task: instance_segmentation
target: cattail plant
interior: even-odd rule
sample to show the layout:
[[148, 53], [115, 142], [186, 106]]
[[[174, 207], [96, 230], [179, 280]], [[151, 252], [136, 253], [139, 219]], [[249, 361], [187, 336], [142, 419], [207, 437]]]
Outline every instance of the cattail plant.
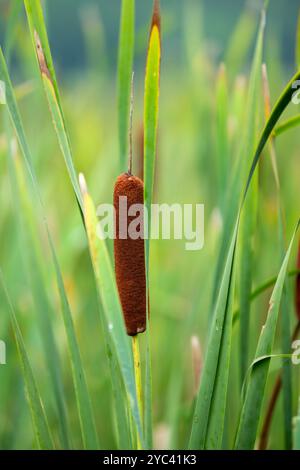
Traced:
[[[149, 251], [149, 244], [145, 248], [144, 235], [144, 202], [148, 208], [152, 193], [154, 168], [154, 162], [157, 125], [158, 95], [158, 89], [160, 54], [160, 23], [159, 2], [155, 0], [151, 26], [146, 70], [145, 87], [145, 107], [144, 126], [147, 131], [145, 135], [143, 156], [149, 171], [149, 162], [151, 171], [144, 174], [145, 180], [145, 189], [143, 180], [132, 174], [132, 129], [133, 107], [133, 75], [132, 73], [129, 133], [129, 152], [127, 172], [123, 173], [117, 178], [114, 189], [115, 227], [114, 247], [115, 275], [127, 334], [132, 337], [132, 345], [135, 376], [136, 394], [138, 399], [140, 415], [143, 416], [143, 399], [141, 373], [141, 365], [139, 347], [137, 335], [145, 331], [147, 323], [147, 313], [149, 316], [149, 298], [147, 294], [146, 255]], [[131, 209], [137, 209], [139, 216], [135, 234], [131, 233], [130, 228], [135, 221], [136, 211], [133, 215]], [[149, 430], [149, 412], [145, 412], [145, 427]], [[126, 202], [126, 211], [121, 210], [122, 201]], [[140, 436], [137, 436], [137, 446], [141, 448]], [[146, 368], [148, 372], [149, 362], [147, 358]], [[159, 47], [157, 47], [157, 37], [159, 41]], [[151, 439], [148, 434], [147, 440]]]
[[[114, 189], [115, 229], [114, 254], [115, 262], [115, 271], [117, 284], [124, 317], [127, 334], [134, 337], [139, 333], [145, 332], [146, 326], [146, 321], [147, 301], [145, 252], [144, 235], [144, 210], [143, 212], [145, 190], [143, 181], [132, 173], [132, 128], [133, 106], [133, 76], [132, 74], [131, 93], [130, 120], [129, 131], [129, 149], [128, 168], [126, 173], [123, 173], [117, 178]], [[126, 198], [127, 208], [138, 204], [141, 212], [139, 215], [140, 231], [140, 235], [134, 238], [130, 237], [129, 228], [135, 217], [129, 215], [121, 214], [120, 209], [120, 203], [122, 198]], [[154, 29], [160, 30], [160, 21], [159, 2], [155, 0], [154, 3], [150, 34], [147, 67], [152, 66], [150, 50], [151, 40]], [[146, 71], [146, 83], [147, 81], [147, 69]]]
[[[130, 168], [127, 173], [121, 174], [117, 179], [114, 189], [115, 225], [114, 255], [115, 259], [115, 274], [127, 332], [129, 336], [134, 336], [145, 331], [146, 327], [146, 288], [145, 263], [143, 229], [143, 220], [144, 216], [143, 211], [140, 217], [142, 227], [140, 237], [136, 239], [131, 238], [128, 232], [128, 228], [135, 218], [119, 211], [120, 205], [123, 197], [127, 199], [128, 209], [135, 204], [143, 205], [144, 184], [138, 177], [132, 175]], [[123, 234], [121, 227], [126, 227], [127, 234]]]
[[[146, 283], [145, 260], [144, 235], [144, 185], [141, 179], [132, 174], [132, 128], [133, 106], [133, 74], [132, 77], [130, 119], [128, 171], [118, 176], [114, 188], [115, 229], [114, 248], [115, 270], [116, 279], [127, 333], [130, 336], [134, 336], [145, 331], [146, 327]], [[134, 206], [138, 207], [140, 211], [139, 222], [140, 228], [138, 237], [132, 237], [130, 233], [130, 227], [136, 217], [129, 214]], [[120, 209], [123, 201], [126, 203], [126, 211]]]
[[[132, 128], [133, 106], [133, 80], [134, 74], [132, 74], [131, 93], [130, 119], [129, 136], [129, 151], [128, 168], [127, 172], [118, 176], [115, 184], [113, 197], [115, 213], [115, 226], [114, 249], [115, 271], [116, 280], [127, 334], [132, 337], [132, 346], [135, 376], [135, 382], [140, 414], [142, 416], [143, 407], [142, 402], [142, 391], [141, 364], [139, 346], [137, 338], [138, 334], [146, 331], [146, 317], [147, 313], [146, 304], [146, 281], [145, 258], [144, 235], [144, 185], [142, 180], [132, 174]], [[133, 222], [135, 217], [129, 214], [134, 205], [140, 211], [139, 220], [140, 229], [138, 237], [131, 236], [130, 227]], [[122, 200], [126, 202], [126, 211], [121, 211]], [[137, 435], [137, 446], [141, 449], [141, 442]]]

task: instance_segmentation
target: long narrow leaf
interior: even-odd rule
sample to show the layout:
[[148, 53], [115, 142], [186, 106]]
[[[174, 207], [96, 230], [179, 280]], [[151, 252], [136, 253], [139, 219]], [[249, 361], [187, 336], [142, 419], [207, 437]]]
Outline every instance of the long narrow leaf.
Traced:
[[[282, 367], [283, 409], [284, 413], [285, 449], [291, 449], [292, 445], [292, 432], [291, 428], [292, 414], [292, 380], [291, 365], [290, 361], [282, 361]], [[285, 220], [284, 209], [281, 203], [281, 188], [277, 163], [276, 145], [275, 136], [270, 138], [269, 148], [272, 167], [275, 182], [276, 192], [279, 242], [280, 252], [279, 263], [281, 263], [285, 255], [286, 248], [285, 243]], [[290, 339], [290, 326], [289, 303], [289, 288], [287, 280], [283, 288], [282, 301], [281, 340], [283, 353], [289, 349]], [[265, 113], [266, 121], [269, 117], [271, 106], [271, 96], [266, 65], [264, 64], [262, 68], [263, 80], [264, 88]]]
[[261, 18], [251, 70], [251, 75], [249, 85], [249, 91], [247, 96], [246, 115], [245, 122], [241, 134], [240, 144], [238, 154], [238, 158], [232, 171], [232, 180], [228, 186], [226, 197], [224, 213], [224, 222], [223, 235], [217, 261], [212, 299], [212, 305], [213, 307], [217, 297], [217, 291], [219, 287], [221, 276], [223, 270], [227, 252], [229, 248], [239, 206], [241, 188], [248, 170], [248, 165], [254, 150], [254, 145], [253, 136], [255, 135], [256, 127], [257, 96], [259, 84], [262, 55], [263, 39], [265, 24], [265, 12], [263, 9]]
[[224, 330], [221, 341], [218, 365], [214, 390], [207, 433], [206, 437], [205, 446], [206, 449], [222, 449], [223, 434], [225, 421], [225, 415], [227, 400], [227, 392], [231, 350], [232, 332], [232, 322], [233, 306], [234, 288], [235, 268], [233, 259], [232, 273], [228, 293], [228, 299], [226, 309], [224, 324]]
[[[189, 444], [189, 448], [194, 449], [204, 449], [205, 447], [208, 426], [217, 372], [219, 358], [221, 345], [224, 334], [226, 318], [230, 313], [228, 310], [230, 295], [232, 274], [234, 261], [238, 225], [237, 224], [227, 257], [218, 298], [216, 304], [214, 316], [211, 326], [211, 330], [207, 349], [207, 353], [202, 373], [201, 381], [194, 414], [192, 430]], [[231, 322], [227, 322], [229, 326]]]
[[[41, 331], [44, 338], [44, 343], [46, 357], [53, 384], [53, 388], [56, 398], [57, 408], [62, 418], [61, 422], [66, 430], [67, 427], [65, 417], [62, 384], [60, 376], [59, 355], [55, 340], [51, 321], [49, 301], [40, 280], [41, 278], [38, 269], [39, 265], [34, 248], [27, 254], [31, 256], [28, 266], [32, 277], [32, 285], [35, 289], [34, 296], [38, 311], [41, 312], [39, 316]], [[45, 222], [45, 212], [41, 198], [35, 173], [32, 163], [32, 158], [25, 134], [22, 120], [19, 111], [8, 72], [6, 62], [0, 47], [0, 79], [5, 83], [6, 105], [12, 124], [15, 130], [22, 154], [24, 158], [33, 186], [36, 195], [43, 213], [43, 219]], [[66, 439], [67, 431], [62, 432]], [[67, 439], [64, 444], [67, 445]], [[35, 278], [37, 282], [33, 282]]]
[[[144, 201], [148, 216], [147, 227], [149, 236], [151, 232], [151, 206], [152, 200], [156, 153], [159, 101], [160, 70], [161, 56], [161, 27], [160, 20], [159, 1], [155, 0], [149, 40], [145, 79], [144, 96]], [[152, 386], [151, 363], [150, 338], [150, 328], [148, 311], [147, 316], [147, 324], [146, 368], [145, 389], [145, 440], [147, 448], [152, 448]], [[146, 240], [145, 247], [147, 293], [149, 293], [149, 262], [150, 246], [149, 237]], [[149, 301], [146, 305], [149, 306]]]
[[[243, 382], [244, 376], [248, 366], [249, 332], [250, 300], [249, 299], [252, 286], [252, 282], [254, 250], [253, 242], [256, 226], [258, 195], [258, 174], [256, 174], [246, 199], [241, 218], [240, 239], [239, 245], [240, 259], [240, 282], [239, 286], [240, 290], [239, 296], [240, 302], [240, 352], [241, 382]], [[265, 12], [263, 9], [252, 68], [249, 89], [249, 93], [247, 109], [246, 127], [247, 131], [243, 143], [243, 148], [241, 154], [241, 161], [248, 162], [254, 151], [257, 137], [257, 126], [258, 104], [260, 100], [261, 69], [265, 23]], [[243, 179], [244, 172], [242, 170], [241, 175]], [[241, 162], [241, 167], [246, 167]]]
[[24, 0], [32, 40], [38, 62], [43, 83], [49, 107], [52, 117], [58, 140], [72, 184], [79, 206], [82, 212], [82, 199], [74, 165], [70, 141], [67, 131], [61, 104], [59, 92], [49, 44], [42, 10], [40, 0]]
[[[251, 373], [242, 408], [235, 444], [235, 449], [253, 449], [254, 447], [260, 415], [269, 368], [270, 359], [254, 365]], [[277, 281], [273, 290], [270, 301], [270, 305], [266, 322], [262, 330], [259, 340], [255, 356], [256, 358], [271, 355], [275, 336], [277, 322], [285, 278], [289, 259], [293, 243], [299, 225], [299, 221], [293, 235], [288, 249], [278, 276]]]
[[[226, 260], [226, 264], [223, 273], [221, 287], [215, 309], [213, 324], [215, 326], [216, 342], [214, 343], [211, 336], [209, 342], [212, 346], [208, 348], [204, 369], [195, 411], [190, 442], [190, 448], [204, 448], [210, 410], [205, 408], [210, 407], [219, 357], [218, 357], [222, 335], [219, 334], [219, 329], [223, 327], [225, 315], [224, 309], [226, 308], [231, 279], [230, 273], [232, 272], [233, 262], [237, 233], [240, 219], [240, 215], [258, 162], [262, 151], [276, 124], [281, 115], [291, 100], [294, 90], [292, 86], [295, 80], [299, 79], [300, 75], [300, 71], [298, 71], [288, 84], [279, 98], [272, 111], [270, 117], [263, 130], [257, 145], [246, 182], [241, 204], [238, 214], [235, 228]], [[216, 320], [219, 316], [222, 320], [222, 324], [216, 324]], [[206, 375], [204, 380], [204, 370]]]
[[[190, 448], [219, 448], [222, 441], [225, 416], [225, 412], [229, 371], [229, 362], [231, 346], [232, 316], [232, 300], [233, 292], [232, 273], [234, 269], [234, 256], [236, 248], [237, 234], [240, 221], [240, 213], [239, 213], [234, 232], [227, 255], [226, 262], [215, 307], [205, 363], [195, 411], [190, 444]], [[249, 159], [247, 151], [252, 154], [254, 149], [255, 127], [253, 121], [255, 114], [255, 103], [257, 96], [257, 84], [262, 52], [263, 31], [265, 23], [264, 12], [263, 12], [254, 60], [248, 106], [251, 117], [245, 139], [244, 159]]]
[[56, 277], [61, 300], [63, 317], [68, 344], [68, 348], [72, 370], [73, 379], [81, 428], [84, 446], [87, 449], [96, 449], [99, 447], [98, 440], [90, 398], [86, 382], [84, 369], [82, 364], [81, 357], [77, 341], [69, 303], [65, 290], [62, 274], [60, 268], [49, 232], [47, 232], [56, 273]]
[[13, 168], [15, 175], [16, 186], [14, 191], [16, 214], [16, 219], [19, 220], [21, 249], [22, 249], [26, 272], [28, 273], [29, 281], [37, 314], [37, 323], [39, 327], [44, 351], [45, 359], [51, 380], [52, 386], [57, 408], [57, 416], [59, 416], [61, 440], [63, 448], [70, 448], [69, 430], [67, 420], [67, 414], [63, 387], [61, 362], [54, 334], [53, 326], [51, 321], [54, 312], [47, 292], [45, 274], [43, 268], [41, 251], [39, 242], [36, 236], [36, 224], [34, 220], [31, 201], [30, 201], [25, 177], [20, 159], [16, 151], [16, 155], [10, 155], [10, 158], [14, 160]]
[[36, 439], [39, 449], [53, 449], [53, 443], [48, 423], [41, 399], [30, 363], [24, 343], [21, 331], [18, 324], [13, 305], [12, 305], [4, 280], [2, 272], [0, 269], [0, 282], [6, 301], [10, 316], [13, 330], [16, 342], [21, 365], [22, 369], [22, 373], [26, 389], [28, 402], [30, 408], [33, 425]]
[[[151, 212], [150, 208], [152, 200], [154, 175], [156, 151], [157, 133], [158, 122], [159, 100], [160, 69], [161, 53], [161, 44], [160, 17], [158, 3], [159, 2], [155, 1], [154, 10], [150, 35], [147, 59], [144, 96], [144, 177], [145, 205], [148, 211], [148, 234], [151, 230]], [[146, 268], [148, 273], [149, 261], [149, 243], [146, 243]]]

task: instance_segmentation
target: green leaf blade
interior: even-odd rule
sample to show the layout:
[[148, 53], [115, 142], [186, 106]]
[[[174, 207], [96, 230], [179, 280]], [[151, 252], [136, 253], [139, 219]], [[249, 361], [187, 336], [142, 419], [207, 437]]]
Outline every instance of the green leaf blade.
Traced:
[[49, 426], [34, 376], [26, 350], [22, 335], [15, 313], [14, 309], [4, 282], [2, 271], [0, 269], [0, 280], [1, 286], [4, 292], [4, 297], [6, 300], [7, 306], [10, 313], [10, 317], [13, 330], [20, 360], [24, 382], [25, 384], [27, 398], [30, 410], [35, 435], [38, 447], [43, 450], [49, 450], [53, 449], [53, 441], [50, 432]]
[[104, 334], [109, 335], [113, 348], [112, 353], [116, 355], [116, 359], [119, 365], [135, 424], [142, 443], [143, 441], [141, 418], [138, 405], [132, 356], [129, 340], [126, 332], [114, 274], [105, 241], [97, 232], [98, 223], [95, 208], [92, 199], [88, 193], [84, 192], [83, 196], [84, 206], [84, 214], [91, 258], [94, 270], [98, 291], [103, 306], [105, 325], [105, 329]]
[[134, 50], [134, 33], [135, 11], [135, 0], [122, 0], [122, 5], [120, 25], [119, 51], [118, 66], [118, 115], [119, 137], [119, 154], [121, 171], [126, 171], [127, 169], [128, 143], [129, 127], [129, 112], [130, 104], [131, 84]]
[[[253, 366], [242, 408], [235, 445], [235, 449], [254, 449], [260, 414], [269, 368], [270, 359]], [[271, 296], [269, 311], [265, 325], [262, 330], [259, 340], [255, 356], [256, 358], [270, 355], [272, 351], [280, 305], [287, 269], [289, 259], [293, 243], [299, 224], [298, 223], [280, 270], [276, 283]]]

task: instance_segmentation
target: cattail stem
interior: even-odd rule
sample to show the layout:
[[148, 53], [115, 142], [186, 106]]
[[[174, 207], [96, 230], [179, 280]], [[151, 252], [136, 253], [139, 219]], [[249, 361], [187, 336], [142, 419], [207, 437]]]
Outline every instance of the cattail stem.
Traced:
[[[258, 450], [266, 450], [268, 443], [269, 435], [272, 419], [277, 401], [281, 390], [282, 384], [282, 373], [280, 372], [276, 380], [267, 410], [267, 411], [262, 428], [262, 430], [259, 441]], [[300, 331], [300, 320], [296, 325], [294, 332], [292, 336], [292, 343], [296, 339]]]
[[139, 348], [138, 337], [137, 335], [132, 337], [132, 344], [134, 363], [135, 377], [137, 396], [139, 407], [140, 414], [142, 418], [143, 407], [142, 404], [142, 390], [141, 369], [140, 352]]
[[130, 175], [132, 174], [132, 170], [133, 150], [133, 117], [134, 97], [134, 72], [132, 72], [131, 87], [131, 91], [130, 110], [130, 114], [129, 135], [129, 145], [128, 166], [128, 174]]
[[[143, 420], [143, 409], [142, 390], [141, 367], [140, 353], [138, 340], [138, 336], [137, 335], [132, 337], [132, 345], [133, 355], [134, 365], [135, 377], [136, 391], [139, 409], [141, 420]], [[138, 443], [138, 449], [141, 449], [141, 445], [140, 440], [138, 435], [137, 439]]]

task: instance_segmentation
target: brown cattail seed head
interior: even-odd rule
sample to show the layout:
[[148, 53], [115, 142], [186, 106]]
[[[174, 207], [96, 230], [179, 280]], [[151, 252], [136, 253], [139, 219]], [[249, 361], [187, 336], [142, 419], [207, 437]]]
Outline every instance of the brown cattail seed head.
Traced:
[[[115, 226], [114, 254], [116, 279], [125, 322], [127, 334], [133, 336], [146, 330], [146, 281], [145, 264], [144, 241], [143, 234], [144, 228], [143, 224], [144, 216], [144, 212], [142, 208], [142, 214], [128, 215], [128, 211], [133, 204], [139, 204], [143, 209], [144, 199], [144, 187], [143, 183], [139, 178], [127, 173], [120, 175], [117, 179], [114, 190]], [[128, 229], [132, 221], [137, 218], [142, 221], [142, 225], [138, 230], [141, 234], [138, 238], [134, 239], [129, 236]], [[127, 197], [127, 211], [121, 210], [121, 197]], [[124, 238], [124, 226], [125, 230], [127, 238]]]
[[[299, 321], [300, 321], [300, 274], [298, 273], [296, 278], [295, 297], [295, 304], [296, 314]], [[300, 270], [300, 240], [299, 242], [298, 248], [297, 265], [297, 269]]]

